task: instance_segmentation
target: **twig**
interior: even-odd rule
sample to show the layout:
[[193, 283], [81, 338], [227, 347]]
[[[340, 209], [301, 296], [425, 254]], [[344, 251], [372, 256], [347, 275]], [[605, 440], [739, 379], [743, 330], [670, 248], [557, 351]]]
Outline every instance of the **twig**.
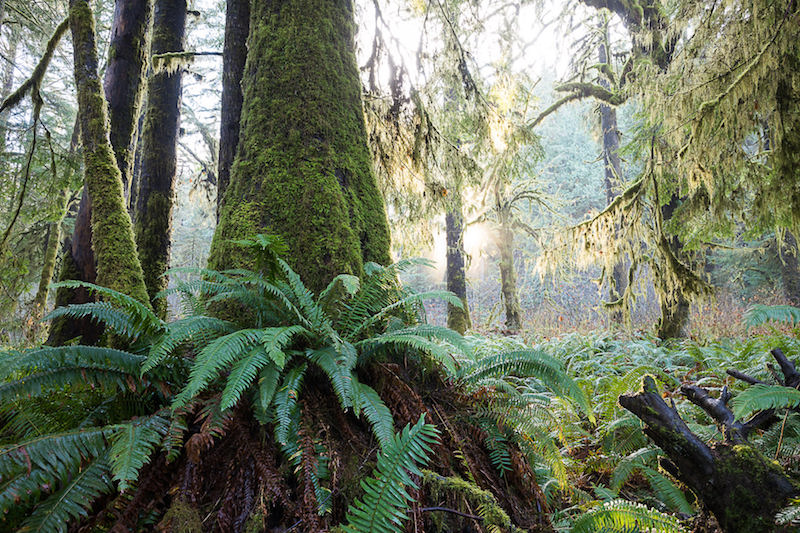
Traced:
[[425, 507], [420, 509], [420, 512], [426, 512], [439, 511], [446, 512], [460, 516], [468, 518], [479, 521], [483, 521], [483, 518], [479, 516], [462, 512], [454, 509], [438, 506], [433, 507]]

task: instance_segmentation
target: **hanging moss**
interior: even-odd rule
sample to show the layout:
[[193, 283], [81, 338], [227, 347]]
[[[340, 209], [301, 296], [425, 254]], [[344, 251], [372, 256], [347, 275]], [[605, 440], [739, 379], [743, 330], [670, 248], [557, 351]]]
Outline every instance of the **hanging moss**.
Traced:
[[121, 176], [109, 140], [109, 128], [103, 91], [97, 71], [97, 56], [95, 42], [95, 29], [93, 13], [86, 0], [71, 0], [69, 17], [73, 40], [76, 84], [78, 93], [79, 119], [84, 154], [85, 182], [92, 204], [92, 243], [97, 261], [97, 283], [124, 293], [146, 302], [147, 294], [133, 236], [132, 224], [125, 205]]
[[249, 51], [243, 83], [244, 98], [239, 149], [211, 250], [210, 267], [218, 269], [252, 264], [246, 253], [230, 241], [266, 231], [281, 235], [290, 246], [290, 263], [313, 290], [321, 290], [332, 277], [340, 273], [361, 273], [363, 261], [388, 262], [390, 241], [384, 206], [372, 173], [361, 104], [361, 88], [353, 50], [353, 6], [348, 0], [312, 0], [284, 1], [253, 3]]

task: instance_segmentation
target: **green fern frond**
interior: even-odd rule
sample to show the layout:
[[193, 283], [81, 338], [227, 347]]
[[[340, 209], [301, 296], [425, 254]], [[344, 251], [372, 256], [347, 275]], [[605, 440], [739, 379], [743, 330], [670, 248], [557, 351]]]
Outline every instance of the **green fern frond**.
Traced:
[[429, 354], [446, 369], [448, 375], [455, 375], [457, 370], [455, 361], [447, 347], [421, 336], [405, 333], [390, 332], [380, 335], [369, 337], [354, 344], [362, 353], [358, 360], [360, 364], [366, 363], [375, 352], [389, 346], [406, 347], [415, 351]]
[[418, 465], [426, 464], [431, 450], [430, 445], [437, 440], [438, 432], [434, 426], [425, 423], [424, 413], [414, 426], [407, 425], [401, 432], [393, 436], [384, 446], [379, 456], [373, 476], [361, 482], [365, 493], [363, 499], [358, 499], [347, 509], [347, 524], [342, 529], [348, 533], [398, 533], [404, 530], [403, 526], [407, 518], [408, 503], [411, 498], [406, 487], [418, 488], [412, 477], [422, 475]]
[[174, 399], [172, 405], [173, 409], [180, 408], [206, 388], [210, 381], [217, 377], [219, 371], [250, 352], [255, 346], [260, 345], [263, 337], [263, 329], [242, 329], [216, 339], [203, 348], [196, 358], [191, 368], [188, 383], [180, 393]]
[[652, 468], [642, 466], [641, 470], [648, 480], [656, 498], [665, 504], [671, 509], [686, 514], [693, 514], [694, 510], [688, 502], [684, 493], [667, 477], [660, 472]]
[[636, 531], [649, 531], [655, 533], [684, 533], [685, 531], [680, 525], [679, 521], [673, 517], [642, 505], [623, 500], [612, 500], [578, 517], [573, 524], [572, 533], [630, 533]]
[[354, 381], [353, 387], [357, 389], [356, 395], [359, 403], [359, 410], [366, 417], [370, 424], [372, 430], [382, 447], [385, 447], [388, 442], [390, 442], [394, 435], [394, 421], [391, 413], [375, 390], [367, 385]]
[[562, 363], [553, 357], [540, 350], [518, 350], [520, 351], [501, 352], [481, 359], [473, 365], [464, 368], [461, 372], [461, 382], [473, 387], [478, 386], [485, 377], [510, 376], [535, 377], [540, 380], [544, 386], [557, 393], [573, 400], [590, 419], [594, 418], [588, 398], [580, 386], [565, 373]]
[[[355, 400], [357, 392], [354, 391], [355, 376], [352, 375], [352, 370], [355, 363], [354, 357], [347, 355], [353, 350], [346, 350], [340, 351], [330, 345], [319, 349], [306, 351], [306, 357], [322, 369], [327, 375], [343, 409], [351, 407], [358, 409], [358, 404]], [[346, 346], [352, 347], [349, 343], [345, 343]]]
[[609, 485], [612, 490], [618, 493], [622, 486], [636, 470], [651, 464], [656, 464], [657, 458], [662, 454], [658, 448], [646, 447], [638, 450], [628, 455], [620, 461], [614, 470]]
[[270, 406], [274, 397], [280, 378], [281, 372], [274, 363], [271, 363], [261, 369], [259, 373], [257, 387], [254, 396], [253, 402], [256, 418], [263, 424], [268, 424], [270, 421], [269, 416], [270, 410]]
[[137, 382], [130, 380], [138, 374], [138, 366], [144, 361], [144, 357], [124, 351], [101, 347], [75, 346], [65, 346], [30, 350], [11, 355], [0, 361], [0, 377], [10, 381], [0, 384], [0, 403], [9, 402], [21, 397], [37, 397], [48, 393], [54, 389], [82, 383], [109, 389], [126, 389]]
[[360, 279], [356, 276], [348, 274], [340, 274], [336, 276], [320, 294], [317, 300], [317, 304], [324, 310], [328, 312], [332, 311], [332, 305], [341, 303], [334, 298], [339, 297], [340, 290], [349, 296], [353, 296], [360, 290]]
[[778, 513], [775, 518], [776, 523], [780, 525], [790, 525], [795, 526], [800, 525], [800, 499], [795, 499], [791, 500], [788, 506], [787, 506]]
[[[153, 312], [148, 303], [143, 303], [128, 295], [111, 289], [87, 282], [72, 280], [65, 280], [50, 286], [54, 288], [69, 288], [73, 289], [82, 288], [88, 289], [92, 293], [101, 296], [104, 302], [110, 303], [129, 317], [127, 332], [118, 332], [132, 338], [136, 338], [144, 336], [152, 336], [157, 334], [164, 328], [164, 322]], [[87, 304], [80, 304], [58, 308], [48, 315], [45, 319], [52, 319], [69, 309], [89, 305]], [[112, 318], [112, 323], [105, 322], [107, 326], [121, 325]], [[104, 321], [98, 316], [92, 316], [97, 320]]]
[[105, 458], [97, 458], [85, 465], [71, 476], [54, 492], [35, 507], [30, 515], [23, 523], [19, 531], [46, 533], [67, 533], [70, 522], [76, 519], [88, 516], [92, 503], [98, 498], [113, 491], [113, 486]]
[[307, 365], [302, 363], [302, 365], [294, 367], [288, 371], [280, 388], [276, 393], [274, 398], [275, 410], [275, 415], [277, 422], [275, 433], [276, 440], [283, 446], [287, 443], [288, 435], [293, 413], [297, 407], [297, 401], [300, 393], [300, 389]]
[[793, 408], [800, 405], [800, 393], [797, 389], [775, 385], [757, 384], [750, 387], [731, 400], [731, 407], [737, 419], [741, 419], [753, 413], [769, 409], [774, 409]]
[[148, 353], [147, 360], [142, 364], [141, 371], [142, 375], [159, 365], [164, 358], [173, 353], [181, 345], [188, 342], [194, 342], [200, 344], [205, 344], [222, 334], [232, 332], [234, 325], [230, 322], [213, 317], [201, 316], [190, 316], [167, 324], [165, 333], [158, 338]]
[[420, 304], [426, 300], [435, 299], [440, 299], [459, 308], [463, 308], [463, 301], [450, 291], [427, 291], [429, 292], [417, 293], [408, 295], [385, 306], [381, 310], [365, 320], [351, 332], [347, 336], [348, 340], [356, 339], [363, 332], [386, 318], [392, 313], [398, 310], [414, 304]]
[[786, 324], [794, 327], [800, 323], [800, 308], [787, 305], [768, 305], [756, 304], [747, 309], [744, 316], [744, 322], [749, 327], [757, 327], [772, 322], [780, 324]]
[[130, 482], [136, 480], [140, 469], [148, 462], [153, 451], [168, 431], [170, 424], [168, 420], [158, 415], [148, 417], [115, 426], [116, 431], [111, 438], [111, 447], [109, 451], [109, 459], [114, 480], [118, 482], [118, 489], [123, 492], [130, 487]]

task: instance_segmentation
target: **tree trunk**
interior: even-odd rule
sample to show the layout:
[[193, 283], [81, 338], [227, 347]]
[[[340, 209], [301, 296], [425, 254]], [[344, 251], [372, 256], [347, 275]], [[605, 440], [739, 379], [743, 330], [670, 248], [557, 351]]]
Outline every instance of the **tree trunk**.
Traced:
[[[129, 197], [132, 162], [128, 150], [135, 145], [137, 128], [135, 122], [138, 118], [141, 101], [143, 74], [146, 61], [147, 45], [151, 12], [150, 0], [117, 0], [111, 32], [112, 38], [108, 64], [103, 84], [110, 106], [110, 130], [108, 134], [114, 150], [115, 161], [121, 170], [120, 177], [123, 181], [124, 199]], [[92, 243], [92, 203], [88, 193], [84, 190], [80, 202], [72, 236], [66, 240], [66, 250], [59, 275], [60, 280], [78, 280], [93, 283], [97, 281], [96, 261]], [[50, 345], [59, 345], [74, 337], [81, 336], [83, 343], [95, 343], [101, 335], [101, 327], [89, 320], [70, 320], [60, 319], [53, 322], [47, 342]], [[56, 294], [56, 306], [83, 303], [93, 300], [87, 290], [59, 288]]]
[[[181, 84], [181, 69], [169, 69], [153, 74], [149, 81], [147, 95], [147, 106], [142, 137], [141, 171], [138, 180], [138, 191], [136, 197], [135, 231], [138, 250], [151, 303], [159, 316], [164, 317], [166, 313], [166, 300], [154, 298], [157, 293], [166, 288], [165, 272], [168, 267], [171, 243], [171, 220], [175, 182], [177, 140], [180, 122]], [[187, 9], [186, 0], [156, 0], [154, 18], [152, 51], [154, 55], [183, 51]]]
[[113, 18], [108, 63], [104, 77], [104, 88], [111, 124], [110, 139], [121, 174], [126, 199], [130, 198], [131, 174], [137, 138], [138, 119], [142, 104], [145, 70], [149, 45], [149, 26], [152, 13], [152, 0], [116, 0]]
[[460, 202], [456, 202], [458, 205], [451, 206], [446, 213], [446, 280], [447, 290], [452, 292], [462, 300], [463, 310], [449, 303], [447, 307], [447, 326], [452, 329], [462, 334], [471, 327], [471, 324], [466, 291], [466, 274], [463, 235], [464, 222]]
[[228, 0], [227, 4], [224, 49], [223, 50], [223, 69], [218, 169], [217, 220], [224, 200], [224, 193], [230, 180], [231, 167], [234, 160], [239, 139], [241, 114], [243, 98], [241, 85], [247, 54], [246, 40], [249, 32], [250, 0]]
[[372, 172], [361, 103], [361, 86], [355, 60], [353, 6], [348, 0], [253, 1], [248, 55], [243, 84], [244, 101], [239, 145], [211, 249], [209, 266], [216, 269], [253, 266], [252, 257], [231, 241], [264, 232], [280, 235], [290, 246], [288, 261], [312, 290], [318, 293], [337, 273], [361, 273], [364, 260], [385, 264], [390, 261], [390, 238], [383, 201]]
[[[604, 175], [604, 184], [608, 206], [616, 198], [617, 194], [615, 187], [622, 179], [621, 161], [618, 153], [620, 145], [620, 141], [617, 120], [616, 109], [601, 102], [600, 107], [600, 117], [603, 145]], [[609, 281], [609, 289], [608, 298], [609, 302], [618, 301], [625, 290], [626, 284], [625, 269], [621, 258], [615, 257], [613, 266]], [[612, 309], [608, 316], [615, 324], [621, 324], [624, 316], [618, 307]], [[609, 62], [605, 41], [599, 48], [599, 61], [601, 65]], [[610, 89], [610, 83], [602, 78], [599, 85]]]
[[794, 236], [791, 232], [785, 231], [784, 240], [780, 249], [781, 269], [781, 277], [783, 288], [784, 296], [789, 304], [797, 307], [800, 306], [800, 265], [798, 261], [798, 247], [797, 242]]
[[92, 205], [91, 221], [92, 237], [92, 246], [97, 259], [97, 283], [147, 302], [147, 293], [133, 237], [132, 225], [125, 204], [121, 175], [110, 143], [106, 105], [97, 69], [94, 16], [87, 0], [71, 0], [69, 17], [74, 50], [75, 80], [78, 96], [78, 108], [85, 169], [85, 187]]
[[722, 426], [727, 437], [725, 442], [708, 445], [688, 428], [675, 409], [665, 403], [651, 376], [645, 376], [640, 392], [620, 396], [619, 403], [646, 423], [644, 431], [664, 452], [669, 460], [660, 462], [662, 467], [689, 487], [714, 515], [724, 533], [759, 533], [775, 531], [774, 516], [798, 491], [779, 466], [766, 458], [746, 441], [747, 434], [768, 418], [758, 416], [758, 424], [736, 422], [726, 406], [729, 397], [725, 388], [721, 399], [711, 398], [705, 390], [695, 386], [684, 386], [682, 390], [692, 402], [702, 407]]
[[[684, 330], [688, 319], [690, 308], [690, 303], [680, 288], [671, 286], [667, 282], [664, 276], [660, 276], [656, 281], [659, 285], [657, 292], [660, 300], [660, 307], [661, 317], [657, 325], [657, 336], [662, 339], [677, 338], [684, 336]], [[682, 243], [678, 237], [674, 236], [661, 236], [664, 241], [662, 245], [667, 247], [678, 260], [685, 260]], [[664, 224], [670, 219], [677, 208], [681, 199], [674, 193], [669, 202], [661, 207], [661, 213]]]
[[499, 264], [501, 280], [501, 293], [505, 308], [505, 327], [512, 335], [518, 333], [521, 327], [521, 307], [517, 290], [516, 275], [514, 267], [514, 234], [511, 219], [511, 214], [501, 210], [497, 244], [500, 254], [500, 260]]

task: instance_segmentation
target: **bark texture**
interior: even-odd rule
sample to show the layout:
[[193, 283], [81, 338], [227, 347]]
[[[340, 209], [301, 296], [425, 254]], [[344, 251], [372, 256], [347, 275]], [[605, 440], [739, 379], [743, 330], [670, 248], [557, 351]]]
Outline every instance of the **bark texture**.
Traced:
[[471, 323], [466, 292], [466, 274], [464, 244], [463, 240], [464, 226], [463, 214], [460, 205], [450, 207], [446, 214], [446, 280], [447, 290], [453, 293], [461, 299], [464, 308], [459, 308], [449, 303], [447, 311], [447, 326], [452, 329], [462, 334], [471, 327]]
[[217, 218], [219, 219], [220, 209], [224, 201], [224, 194], [230, 179], [231, 167], [234, 161], [239, 139], [241, 114], [243, 98], [241, 85], [247, 54], [246, 42], [249, 31], [250, 0], [227, 0], [226, 20], [223, 55], [223, 69], [218, 167]]
[[251, 24], [243, 86], [244, 99], [239, 146], [211, 249], [209, 264], [210, 268], [253, 267], [253, 258], [231, 241], [264, 232], [281, 235], [290, 246], [288, 261], [312, 290], [319, 292], [337, 273], [361, 274], [364, 260], [388, 264], [390, 240], [383, 200], [373, 176], [361, 104], [361, 86], [355, 60], [353, 6], [349, 0], [255, 0], [251, 5]]
[[125, 204], [121, 177], [109, 139], [108, 119], [106, 113], [106, 105], [97, 69], [94, 16], [87, 0], [71, 0], [69, 17], [74, 49], [75, 81], [78, 93], [78, 108], [85, 169], [85, 187], [92, 204], [91, 222], [92, 232], [92, 244], [97, 260], [97, 283], [147, 302], [147, 294], [133, 236], [132, 225]]
[[[150, 301], [157, 313], [164, 318], [166, 314], [166, 300], [154, 298], [158, 292], [166, 288], [166, 279], [164, 275], [168, 266], [171, 246], [171, 224], [176, 168], [177, 141], [180, 123], [181, 83], [181, 68], [156, 73], [150, 78], [147, 91], [147, 106], [142, 137], [141, 167], [136, 197], [135, 226], [136, 241]], [[156, 0], [154, 14], [152, 49], [153, 54], [160, 54], [183, 51], [187, 9], [186, 0]]]

